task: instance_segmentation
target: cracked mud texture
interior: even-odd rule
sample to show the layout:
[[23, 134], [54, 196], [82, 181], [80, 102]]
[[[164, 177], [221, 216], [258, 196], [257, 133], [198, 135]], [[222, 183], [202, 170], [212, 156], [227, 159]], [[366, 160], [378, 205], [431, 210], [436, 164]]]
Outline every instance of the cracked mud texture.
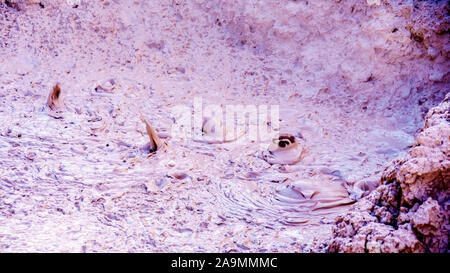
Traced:
[[391, 165], [387, 167], [382, 176], [382, 184], [374, 191], [354, 205], [354, 209], [347, 213], [338, 217], [333, 232], [334, 238], [329, 247], [329, 252], [448, 252], [448, 243], [450, 227], [449, 223], [450, 163], [450, 92], [440, 105], [431, 109], [426, 117], [424, 127], [417, 137], [414, 145], [405, 159], [395, 160]]

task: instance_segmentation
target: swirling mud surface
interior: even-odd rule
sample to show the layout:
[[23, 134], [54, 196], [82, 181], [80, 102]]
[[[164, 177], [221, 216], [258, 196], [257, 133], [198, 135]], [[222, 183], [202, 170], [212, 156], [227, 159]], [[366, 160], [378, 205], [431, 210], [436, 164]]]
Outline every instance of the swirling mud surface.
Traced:
[[[345, 211], [352, 202], [345, 177], [366, 165], [375, 164], [366, 153], [355, 153], [353, 148], [336, 144], [317, 131], [320, 125], [305, 125], [301, 135], [306, 139], [308, 153], [302, 161], [294, 165], [269, 164], [262, 157], [259, 143], [234, 142], [218, 144], [190, 141], [174, 141], [167, 133], [170, 129], [170, 111], [164, 103], [164, 94], [151, 96], [145, 88], [124, 85], [112, 93], [83, 92], [76, 95], [67, 94], [65, 100], [66, 108], [60, 114], [45, 107], [45, 96], [10, 91], [2, 93], [3, 111], [9, 111], [9, 115], [2, 115], [3, 128], [0, 137], [0, 152], [4, 157], [1, 163], [1, 224], [0, 243], [3, 251], [248, 251], [264, 252], [307, 250], [317, 237], [328, 236], [329, 228], [327, 224], [340, 212]], [[148, 141], [144, 126], [132, 105], [140, 101], [146, 101], [142, 109], [151, 120], [169, 146], [163, 151], [151, 154], [145, 149]], [[17, 101], [11, 106], [5, 102]], [[332, 128], [338, 130], [341, 123]], [[321, 150], [325, 145], [330, 150]], [[294, 114], [286, 119], [298, 117]]]

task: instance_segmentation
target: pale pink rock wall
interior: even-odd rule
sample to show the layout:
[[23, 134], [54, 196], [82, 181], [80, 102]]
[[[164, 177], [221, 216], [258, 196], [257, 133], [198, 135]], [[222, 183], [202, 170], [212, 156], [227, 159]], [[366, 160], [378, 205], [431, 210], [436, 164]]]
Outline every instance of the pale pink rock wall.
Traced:
[[[197, 0], [197, 4], [205, 11], [210, 20], [225, 27], [235, 43], [249, 44], [258, 52], [268, 52], [285, 59], [286, 63], [295, 63], [296, 70], [292, 72], [299, 75], [304, 82], [297, 83], [299, 92], [329, 98], [334, 94], [336, 106], [347, 107], [354, 111], [365, 110], [375, 112], [382, 111], [385, 116], [390, 116], [400, 110], [407, 112], [409, 116], [417, 116], [422, 118], [430, 107], [440, 102], [448, 91], [449, 74], [448, 69], [448, 60], [450, 45], [448, 37], [449, 20], [448, 15], [448, 3], [444, 1], [338, 1], [271, 0], [261, 1], [251, 0], [247, 1]], [[321, 94], [321, 90], [329, 90], [331, 94]]]

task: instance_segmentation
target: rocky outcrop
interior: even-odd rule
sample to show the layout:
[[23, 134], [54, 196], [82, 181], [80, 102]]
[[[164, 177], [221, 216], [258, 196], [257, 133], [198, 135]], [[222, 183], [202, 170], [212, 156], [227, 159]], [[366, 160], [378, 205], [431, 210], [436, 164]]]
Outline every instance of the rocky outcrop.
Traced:
[[333, 232], [334, 238], [329, 246], [329, 252], [448, 252], [448, 247], [450, 207], [449, 193], [450, 173], [450, 92], [440, 105], [430, 110], [426, 117], [424, 128], [417, 137], [414, 145], [406, 158], [395, 161], [385, 169], [381, 181], [382, 185], [366, 197], [362, 199], [347, 213], [338, 217]]

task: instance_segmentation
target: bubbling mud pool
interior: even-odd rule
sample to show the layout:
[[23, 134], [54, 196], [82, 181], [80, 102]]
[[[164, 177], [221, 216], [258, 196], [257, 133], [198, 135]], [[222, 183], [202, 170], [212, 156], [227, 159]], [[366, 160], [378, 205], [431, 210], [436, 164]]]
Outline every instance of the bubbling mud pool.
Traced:
[[[427, 106], [425, 78], [430, 61], [412, 59], [427, 55], [418, 50], [405, 27], [390, 26], [397, 23], [383, 5], [363, 9], [379, 11], [365, 21], [353, 15], [355, 8], [337, 1], [291, 1], [285, 6], [283, 1], [256, 1], [260, 8], [254, 13], [252, 1], [224, 1], [216, 7], [225, 9], [221, 17], [208, 1], [114, 1], [108, 2], [84, 1], [75, 8], [62, 1], [47, 1], [43, 8], [24, 0], [16, 7], [0, 2], [1, 43], [0, 51], [0, 251], [99, 252], [294, 252], [323, 251], [324, 241], [330, 238], [334, 218], [377, 186], [384, 165], [390, 160], [402, 156], [412, 144], [421, 119], [418, 108]], [[217, 131], [204, 127], [205, 140], [179, 139], [170, 134], [177, 117], [172, 110], [179, 105], [193, 109], [196, 97], [202, 98], [203, 105], [277, 105], [279, 110], [279, 133], [293, 137], [273, 143], [271, 139], [260, 142], [250, 140], [239, 133], [229, 141], [214, 141]], [[149, 134], [140, 112], [167, 146], [155, 153], [150, 153]], [[250, 5], [252, 10], [243, 21], [227, 10], [246, 11], [232, 4]], [[283, 19], [273, 26], [277, 29], [267, 29], [273, 9], [265, 3], [275, 6]], [[47, 99], [58, 81], [60, 86], [58, 102], [48, 107]], [[285, 21], [284, 11], [297, 12], [293, 18]], [[397, 51], [408, 56], [396, 64]], [[347, 38], [351, 32], [357, 42], [349, 42]], [[272, 49], [285, 49], [286, 56]], [[289, 29], [293, 30], [293, 40], [289, 41]], [[323, 18], [336, 20], [339, 24], [330, 23]], [[439, 78], [439, 70], [432, 77]]]
[[[43, 96], [37, 100], [23, 100], [13, 106], [12, 116], [2, 116], [4, 127], [1, 133], [0, 151], [8, 157], [1, 163], [2, 171], [2, 234], [1, 241], [3, 251], [200, 251], [307, 251], [316, 239], [329, 235], [329, 224], [338, 213], [346, 211], [358, 192], [351, 183], [349, 173], [360, 174], [359, 178], [376, 173], [376, 164], [386, 159], [375, 151], [371, 157], [364, 143], [345, 142], [352, 137], [342, 129], [346, 122], [335, 120], [332, 127], [319, 127], [325, 117], [302, 117], [300, 112], [311, 113], [306, 102], [301, 111], [293, 111], [293, 107], [280, 107], [280, 131], [289, 131], [303, 146], [301, 161], [293, 164], [269, 164], [262, 155], [266, 151], [263, 144], [243, 139], [221, 143], [173, 139], [170, 134], [173, 117], [162, 96], [147, 97], [145, 90], [134, 88], [132, 93], [123, 93], [124, 85], [112, 93], [99, 93], [92, 89], [82, 96], [68, 93], [63, 96], [65, 107], [57, 112], [46, 107]], [[140, 107], [168, 146], [163, 150], [150, 154], [146, 129], [133, 105], [143, 100], [150, 101], [147, 105], [160, 105], [159, 110], [146, 106]], [[18, 92], [4, 95], [5, 100], [25, 95]], [[342, 140], [343, 145], [336, 145], [335, 137]], [[336, 135], [327, 138], [326, 130]], [[79, 101], [89, 97], [89, 103]]]

